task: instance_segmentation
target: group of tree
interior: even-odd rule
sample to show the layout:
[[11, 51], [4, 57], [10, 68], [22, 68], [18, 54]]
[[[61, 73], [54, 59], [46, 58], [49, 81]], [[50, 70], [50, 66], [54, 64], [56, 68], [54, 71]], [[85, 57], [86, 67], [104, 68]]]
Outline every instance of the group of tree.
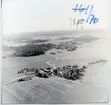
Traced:
[[83, 76], [84, 76], [84, 73], [82, 73], [86, 71], [85, 70], [87, 67], [85, 65], [82, 67], [80, 69], [78, 65], [70, 66], [72, 65], [65, 65], [67, 66], [63, 66], [61, 69], [60, 67], [53, 70], [53, 74], [56, 76], [62, 77], [68, 79], [74, 80], [79, 79]]
[[30, 44], [23, 46], [17, 47], [14, 54], [12, 55], [16, 56], [20, 56], [24, 57], [33, 56], [45, 54], [45, 51], [49, 50], [55, 47], [55, 45], [50, 43], [45, 43], [47, 44]]

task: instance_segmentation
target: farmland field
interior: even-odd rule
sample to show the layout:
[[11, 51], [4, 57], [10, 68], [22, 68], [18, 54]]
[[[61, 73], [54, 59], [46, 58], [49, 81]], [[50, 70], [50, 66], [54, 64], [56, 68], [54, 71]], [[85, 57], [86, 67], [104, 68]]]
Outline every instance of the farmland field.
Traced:
[[30, 104], [34, 103], [43, 104], [53, 104], [74, 103], [78, 103], [95, 102], [99, 102], [103, 101], [106, 102], [107, 100], [107, 95], [108, 93], [107, 88], [101, 86], [95, 85], [88, 83], [81, 83], [69, 80], [66, 80], [62, 78], [52, 77], [50, 79], [38, 78], [34, 78], [33, 80], [25, 82], [9, 84], [9, 85], [3, 87], [3, 102], [6, 103], [16, 103], [23, 104], [25, 103]]

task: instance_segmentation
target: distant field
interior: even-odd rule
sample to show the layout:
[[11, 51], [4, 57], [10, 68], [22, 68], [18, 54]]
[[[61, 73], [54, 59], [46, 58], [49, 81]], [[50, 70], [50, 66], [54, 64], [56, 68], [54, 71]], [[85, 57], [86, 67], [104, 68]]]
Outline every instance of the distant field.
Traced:
[[50, 64], [60, 67], [63, 67], [65, 65], [76, 65], [76, 64], [80, 66], [86, 65], [90, 64], [88, 63], [93, 61], [100, 60], [96, 58], [94, 59], [63, 59], [50, 61]]
[[108, 42], [109, 44], [109, 39], [98, 39], [98, 40], [90, 42], [91, 43], [83, 43], [85, 44], [81, 45], [80, 46], [77, 50], [73, 51], [71, 51], [61, 50], [63, 51], [59, 50], [63, 53], [57, 53], [57, 50], [53, 49], [47, 52], [48, 53], [52, 52], [56, 52], [56, 55], [51, 55], [57, 57], [58, 57], [62, 59], [103, 59], [101, 58], [106, 59], [108, 59], [108, 56], [107, 56], [109, 52], [108, 49], [109, 51], [108, 44], [109, 46]]

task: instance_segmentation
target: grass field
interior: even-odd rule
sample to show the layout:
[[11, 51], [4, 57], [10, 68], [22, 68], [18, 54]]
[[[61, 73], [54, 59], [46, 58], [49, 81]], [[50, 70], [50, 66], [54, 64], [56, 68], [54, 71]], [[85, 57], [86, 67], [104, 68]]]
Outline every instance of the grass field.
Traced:
[[106, 102], [107, 98], [107, 88], [91, 84], [84, 83], [80, 83], [76, 81], [67, 80], [62, 78], [54, 77], [49, 78], [51, 79], [38, 78], [34, 77], [33, 80], [25, 82], [10, 84], [6, 86], [4, 86], [3, 91], [3, 103], [13, 103], [26, 104], [24, 103], [31, 104], [35, 104], [33, 103], [42, 104], [61, 104], [59, 103], [63, 104], [78, 103], [95, 102]]

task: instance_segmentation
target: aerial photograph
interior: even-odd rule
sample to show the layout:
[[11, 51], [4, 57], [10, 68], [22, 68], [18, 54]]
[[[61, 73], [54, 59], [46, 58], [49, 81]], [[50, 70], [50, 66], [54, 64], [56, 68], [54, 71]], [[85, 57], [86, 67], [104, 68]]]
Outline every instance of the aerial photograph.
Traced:
[[[30, 38], [28, 37], [13, 39], [8, 39], [4, 41], [3, 52], [3, 77], [2, 102], [5, 103], [12, 103], [31, 104], [35, 103], [39, 104], [50, 103], [74, 103], [95, 102], [107, 102], [108, 96], [108, 58], [104, 55], [107, 54], [108, 49], [107, 45], [108, 39], [104, 38], [95, 37], [92, 35], [88, 35], [92, 32], [80, 32], [71, 32], [67, 31], [67, 32], [60, 31], [58, 32], [32, 33], [34, 34]], [[103, 33], [96, 32], [91, 33], [98, 35]], [[38, 36], [42, 33], [43, 35]], [[54, 36], [53, 34], [58, 34]], [[48, 35], [44, 35], [47, 33]]]
[[[109, 47], [110, 38], [108, 36], [108, 31], [101, 24], [97, 25], [94, 22], [93, 30], [91, 24], [86, 25], [80, 24], [75, 27], [71, 28], [69, 24], [70, 22], [67, 18], [61, 19], [65, 16], [69, 16], [69, 12], [62, 14], [60, 14], [65, 5], [69, 2], [68, 1], [63, 5], [61, 4], [63, 0], [60, 0], [60, 5], [58, 0], [54, 2], [50, 2], [51, 0], [47, 3], [45, 0], [41, 0], [39, 3], [34, 0], [4, 0], [3, 5], [3, 27], [2, 62], [2, 79], [1, 100], [2, 104], [64, 104], [99, 103], [104, 103], [108, 102], [109, 82]], [[39, 9], [43, 6], [50, 3], [49, 2], [53, 5], [45, 6], [49, 9]], [[75, 3], [75, 0], [70, 0], [72, 1], [67, 8], [70, 8], [70, 4]], [[57, 5], [61, 12], [51, 12], [54, 11], [59, 11], [56, 7]], [[45, 12], [49, 10], [50, 14]], [[61, 16], [58, 19], [57, 16]]]

